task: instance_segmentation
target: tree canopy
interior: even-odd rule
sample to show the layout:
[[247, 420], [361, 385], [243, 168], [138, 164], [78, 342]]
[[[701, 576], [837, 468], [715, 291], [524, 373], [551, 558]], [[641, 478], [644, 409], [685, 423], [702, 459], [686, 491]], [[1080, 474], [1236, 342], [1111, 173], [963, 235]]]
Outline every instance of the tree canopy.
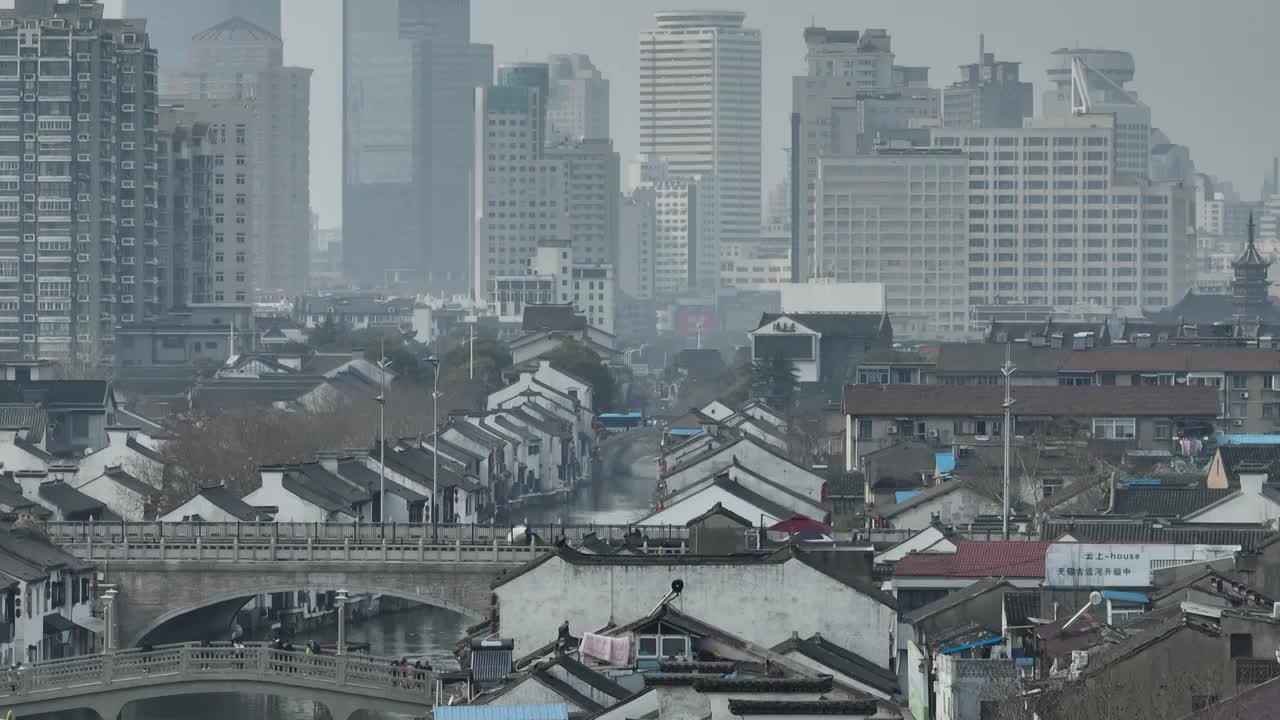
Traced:
[[558, 369], [578, 377], [592, 385], [595, 412], [602, 412], [614, 407], [617, 391], [616, 382], [609, 368], [603, 363], [599, 355], [586, 346], [575, 341], [566, 341], [544, 357]]

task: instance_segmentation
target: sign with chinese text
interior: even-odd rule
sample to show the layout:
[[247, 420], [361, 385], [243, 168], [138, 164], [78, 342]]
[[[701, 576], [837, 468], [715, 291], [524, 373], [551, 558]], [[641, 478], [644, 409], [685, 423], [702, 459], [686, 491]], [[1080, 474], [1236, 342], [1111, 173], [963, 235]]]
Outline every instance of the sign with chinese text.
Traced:
[[1128, 544], [1105, 544], [1058, 542], [1050, 545], [1045, 556], [1045, 587], [1109, 588], [1125, 587], [1132, 588], [1150, 587], [1152, 583], [1152, 572], [1157, 569], [1229, 557], [1239, 550], [1239, 546]]

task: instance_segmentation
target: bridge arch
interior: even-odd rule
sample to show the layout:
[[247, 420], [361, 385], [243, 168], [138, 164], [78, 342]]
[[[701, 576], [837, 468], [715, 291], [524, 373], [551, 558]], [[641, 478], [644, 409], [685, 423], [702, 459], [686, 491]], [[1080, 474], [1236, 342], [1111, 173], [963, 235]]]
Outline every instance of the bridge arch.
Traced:
[[116, 584], [118, 594], [112, 609], [117, 648], [136, 647], [144, 641], [159, 644], [222, 637], [238, 610], [253, 596], [277, 592], [349, 590], [354, 593], [376, 593], [457, 612], [475, 621], [488, 615], [492, 604], [491, 585], [501, 569], [490, 565], [355, 564], [335, 565], [304, 563], [191, 563], [131, 562], [108, 564], [106, 571], [108, 581]]
[[[143, 627], [134, 638], [123, 638], [129, 647], [136, 647], [147, 641], [157, 644], [177, 642], [197, 642], [207, 638], [202, 636], [153, 638], [148, 637], [167, 626], [180, 628], [185, 627], [195, 632], [224, 628], [229, 632], [231, 624], [238, 612], [255, 597], [277, 593], [304, 592], [326, 592], [345, 588], [315, 585], [300, 585], [296, 583], [283, 584], [256, 588], [250, 593], [240, 590], [216, 594], [201, 602], [170, 609]], [[431, 592], [412, 592], [397, 588], [361, 585], [347, 590], [353, 593], [389, 596], [457, 613], [473, 621], [483, 620], [483, 614], [476, 609], [463, 606], [453, 600]], [[194, 627], [183, 619], [192, 620], [190, 616], [207, 614], [206, 622], [197, 623]]]

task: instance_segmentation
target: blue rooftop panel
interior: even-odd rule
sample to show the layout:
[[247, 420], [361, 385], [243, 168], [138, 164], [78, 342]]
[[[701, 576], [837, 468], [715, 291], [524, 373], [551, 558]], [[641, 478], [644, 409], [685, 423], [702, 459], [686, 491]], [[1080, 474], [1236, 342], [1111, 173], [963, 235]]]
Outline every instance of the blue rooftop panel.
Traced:
[[901, 503], [919, 494], [922, 491], [895, 491], [895, 503]]
[[704, 432], [702, 428], [673, 428], [669, 430], [669, 434], [675, 436], [694, 436], [702, 434]]
[[435, 706], [433, 712], [435, 720], [568, 720], [568, 706], [564, 704], [533, 704], [529, 705], [479, 705]]
[[1106, 590], [1102, 592], [1104, 599], [1138, 603], [1144, 604], [1149, 602], [1148, 596], [1144, 593], [1128, 591]]
[[956, 459], [954, 454], [950, 452], [939, 452], [935, 454], [935, 475], [944, 475], [952, 473], [955, 469], [956, 465]]
[[1216, 439], [1219, 445], [1280, 445], [1280, 435], [1250, 434], [1239, 434], [1233, 435], [1219, 434]]

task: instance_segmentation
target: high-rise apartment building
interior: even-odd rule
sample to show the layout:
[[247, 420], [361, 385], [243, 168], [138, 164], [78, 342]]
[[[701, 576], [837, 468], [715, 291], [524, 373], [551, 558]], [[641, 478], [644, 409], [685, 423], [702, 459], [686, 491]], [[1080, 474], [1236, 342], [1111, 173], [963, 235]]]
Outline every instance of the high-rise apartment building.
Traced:
[[720, 247], [719, 242], [715, 178], [699, 176], [689, 177], [675, 174], [665, 158], [641, 156], [638, 189], [651, 193], [655, 210], [653, 292], [662, 299], [695, 292], [706, 294], [715, 293], [719, 283]]
[[938, 94], [927, 87], [927, 68], [895, 66], [890, 37], [884, 29], [836, 30], [811, 26], [804, 31], [807, 74], [794, 77], [791, 148], [792, 202], [797, 208], [798, 222], [793, 224], [792, 268], [797, 281], [821, 275], [822, 269], [814, 265], [817, 237], [815, 229], [816, 189], [818, 164], [820, 157], [872, 152], [881, 131], [906, 127], [911, 119], [938, 116]]
[[176, 101], [184, 111], [209, 126], [200, 146], [210, 159], [211, 185], [208, 206], [208, 249], [202, 253], [199, 244], [193, 244], [190, 292], [190, 302], [194, 304], [223, 303], [250, 303], [254, 301], [257, 284], [255, 261], [260, 236], [255, 227], [256, 220], [254, 190], [251, 175], [257, 161], [255, 137], [259, 115], [252, 100], [232, 99], [184, 99]]
[[545, 157], [543, 143], [544, 85], [536, 81], [537, 73], [527, 72], [502, 74], [502, 80], [516, 84], [485, 87], [476, 89], [476, 151], [473, 171], [475, 226], [471, 250], [474, 294], [482, 301], [491, 302], [497, 278], [525, 274], [540, 244], [568, 240], [568, 221], [563, 161]]
[[472, 168], [475, 157], [475, 88], [490, 85], [493, 75], [493, 46], [470, 43], [470, 4], [468, 0], [343, 0], [343, 84], [344, 88], [343, 169], [344, 267], [348, 280], [367, 286], [401, 285], [410, 289], [436, 292], [464, 290], [469, 285], [468, 244], [473, 221]]
[[[963, 150], [969, 158], [968, 241], [969, 304], [976, 305], [1020, 304], [1065, 306], [1090, 304], [1110, 309], [1140, 310], [1161, 308], [1176, 302], [1190, 286], [1194, 269], [1194, 189], [1178, 183], [1155, 183], [1118, 172], [1116, 119], [1110, 115], [1080, 115], [1021, 129], [937, 129], [932, 132], [933, 147]], [[926, 182], [920, 188], [927, 197], [932, 191]]]
[[610, 139], [609, 120], [610, 84], [585, 54], [554, 54], [548, 60], [550, 72], [550, 95], [548, 105], [548, 140], [553, 143], [586, 139]]
[[178, 69], [186, 64], [190, 58], [189, 50], [193, 36], [224, 21], [238, 17], [266, 30], [277, 36], [281, 35], [281, 0], [124, 0], [123, 17], [146, 19], [151, 45], [159, 54], [162, 69], [167, 72]]
[[1032, 116], [1034, 102], [1032, 84], [1020, 80], [1020, 62], [996, 61], [994, 53], [987, 53], [982, 46], [979, 52], [979, 62], [960, 66], [961, 80], [943, 90], [943, 124], [947, 127], [1014, 128], [1022, 127], [1024, 120]]
[[184, 106], [161, 106], [157, 146], [158, 184], [158, 234], [161, 247], [165, 252], [163, 267], [171, 268], [170, 281], [161, 285], [162, 305], [169, 309], [191, 305], [195, 296], [194, 287], [208, 288], [210, 281], [212, 222], [213, 157], [208, 151], [207, 141], [210, 125]]
[[163, 74], [162, 84], [165, 97], [177, 103], [182, 99], [251, 100], [256, 114], [252, 143], [256, 162], [245, 171], [217, 173], [215, 182], [248, 186], [253, 201], [254, 231], [257, 237], [251, 240], [258, 288], [265, 293], [290, 297], [302, 294], [307, 288], [310, 245], [309, 144], [309, 112], [311, 69], [283, 66], [283, 44], [278, 36], [241, 18], [232, 18], [198, 34], [192, 39], [191, 60], [184, 71]]
[[968, 249], [969, 160], [962, 149], [883, 148], [874, 155], [834, 156], [820, 158], [817, 187], [820, 240], [816, 260], [825, 277], [840, 282], [867, 282], [884, 284], [887, 310], [893, 318], [895, 335], [922, 340], [962, 340], [968, 332], [969, 277], [966, 270]]
[[[1152, 121], [1150, 108], [1139, 99], [1136, 92], [1124, 86], [1134, 78], [1135, 64], [1132, 54], [1125, 51], [1098, 49], [1073, 49], [1061, 48], [1051, 53], [1047, 74], [1054, 87], [1044, 93], [1042, 99], [1042, 113], [1047, 118], [1069, 117], [1080, 100], [1086, 101], [1089, 113], [1100, 114], [1113, 113], [1116, 119], [1115, 170], [1120, 174], [1148, 178], [1152, 143]], [[1088, 91], [1082, 94], [1073, 90], [1073, 86]], [[1083, 74], [1074, 72], [1075, 67], [1083, 67]], [[1077, 95], [1073, 103], [1073, 91]]]
[[157, 60], [141, 20], [104, 20], [102, 3], [18, 0], [15, 9], [0, 10], [0, 355], [25, 358], [70, 357], [94, 364], [110, 360], [117, 323], [132, 324], [163, 310], [159, 288], [163, 279], [156, 213]]
[[[672, 177], [714, 179], [715, 203], [718, 207], [718, 234], [728, 240], [753, 237], [759, 233], [761, 209], [761, 38], [759, 30], [744, 27], [745, 13], [732, 11], [672, 11], [656, 13], [656, 28], [640, 32], [640, 152], [667, 160]], [[702, 184], [704, 199], [712, 186]]]
[[654, 191], [650, 188], [638, 188], [622, 198], [619, 209], [619, 237], [616, 266], [616, 274], [619, 292], [627, 298], [639, 300], [653, 300], [654, 294], [656, 211]]
[[619, 157], [609, 139], [593, 139], [574, 142], [565, 142], [548, 148], [545, 153], [547, 159], [560, 162], [562, 179], [566, 195], [564, 202], [567, 215], [567, 239], [571, 240], [576, 260], [581, 263], [615, 263], [617, 256], [619, 231], [620, 169]]

